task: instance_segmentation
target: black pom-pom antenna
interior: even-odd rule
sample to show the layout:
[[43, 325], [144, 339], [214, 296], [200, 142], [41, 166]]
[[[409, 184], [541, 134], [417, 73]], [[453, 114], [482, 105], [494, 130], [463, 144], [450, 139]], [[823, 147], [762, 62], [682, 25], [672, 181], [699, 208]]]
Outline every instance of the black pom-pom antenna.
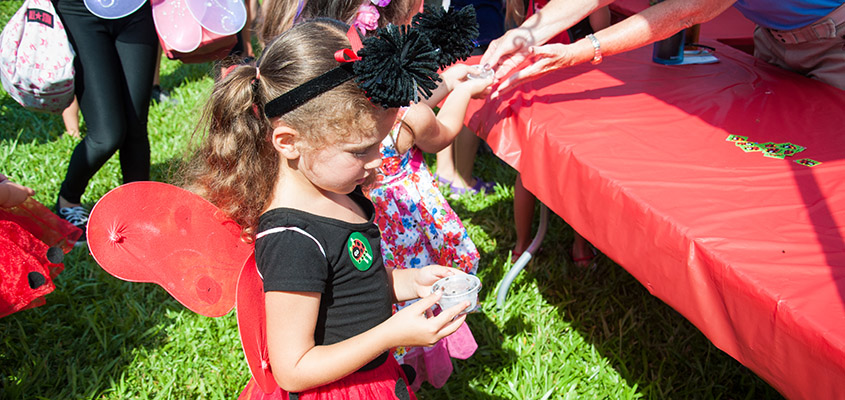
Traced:
[[459, 60], [464, 60], [469, 57], [476, 46], [476, 40], [480, 34], [474, 8], [470, 5], [464, 7], [459, 10], [451, 9], [447, 12], [439, 5], [434, 6], [426, 6], [424, 12], [414, 16], [412, 20], [412, 26], [421, 31], [429, 38], [434, 46], [439, 49], [438, 61], [439, 67], [446, 67]]
[[353, 78], [369, 99], [385, 108], [402, 107], [419, 100], [420, 96], [429, 98], [441, 80], [437, 72], [438, 68], [446, 67], [458, 60], [464, 60], [471, 54], [479, 31], [474, 8], [467, 6], [459, 10], [446, 12], [440, 7], [427, 7], [424, 13], [414, 16], [411, 25], [396, 26], [392, 24], [376, 30], [375, 34], [364, 39], [363, 46], [357, 53], [358, 59], [351, 65], [343, 64], [307, 82], [268, 102], [264, 108], [265, 117], [271, 118], [285, 114], [319, 95]]
[[361, 59], [354, 63], [355, 80], [358, 85], [372, 101], [386, 108], [406, 106], [411, 102], [419, 99], [419, 94], [428, 99], [440, 80], [437, 73], [438, 65], [437, 59], [439, 53], [425, 34], [406, 25], [402, 26], [389, 25], [377, 30], [374, 36], [367, 37], [363, 42], [363, 48], [357, 52]]

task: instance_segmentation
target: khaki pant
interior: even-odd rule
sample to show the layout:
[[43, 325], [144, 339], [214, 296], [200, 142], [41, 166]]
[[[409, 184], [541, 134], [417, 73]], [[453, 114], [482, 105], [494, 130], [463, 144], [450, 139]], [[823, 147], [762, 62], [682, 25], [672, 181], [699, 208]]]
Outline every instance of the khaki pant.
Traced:
[[754, 33], [755, 57], [788, 70], [793, 71], [829, 84], [845, 91], [845, 4], [817, 22], [805, 27], [790, 31], [780, 31], [757, 26]]

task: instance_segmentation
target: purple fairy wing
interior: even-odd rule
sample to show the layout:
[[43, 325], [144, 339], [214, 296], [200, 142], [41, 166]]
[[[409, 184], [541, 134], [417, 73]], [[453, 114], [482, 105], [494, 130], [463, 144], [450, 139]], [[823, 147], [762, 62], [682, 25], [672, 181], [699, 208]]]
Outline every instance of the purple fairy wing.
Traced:
[[221, 35], [230, 35], [238, 33], [244, 26], [246, 22], [246, 8], [242, 0], [184, 0], [189, 11], [200, 25], [209, 31]]
[[91, 13], [101, 18], [108, 19], [115, 19], [122, 18], [131, 14], [140, 8], [147, 0], [84, 0], [85, 5]]

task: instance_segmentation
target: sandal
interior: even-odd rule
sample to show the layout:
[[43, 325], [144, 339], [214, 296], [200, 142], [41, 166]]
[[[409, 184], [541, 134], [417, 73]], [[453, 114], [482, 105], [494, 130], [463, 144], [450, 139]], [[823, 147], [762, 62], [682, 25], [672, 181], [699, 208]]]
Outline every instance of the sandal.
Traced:
[[457, 187], [453, 186], [453, 181], [448, 180], [439, 176], [440, 175], [435, 174], [435, 178], [441, 186], [448, 186], [452, 193], [449, 198], [456, 198], [466, 194], [473, 194], [477, 193], [488, 194], [493, 193], [496, 183], [484, 181], [477, 177], [473, 176], [476, 182], [472, 187]]

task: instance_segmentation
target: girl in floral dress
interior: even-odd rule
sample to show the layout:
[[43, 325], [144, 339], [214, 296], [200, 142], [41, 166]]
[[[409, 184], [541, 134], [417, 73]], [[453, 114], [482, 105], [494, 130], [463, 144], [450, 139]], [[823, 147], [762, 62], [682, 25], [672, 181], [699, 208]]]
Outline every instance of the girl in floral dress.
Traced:
[[[430, 107], [423, 104], [416, 104], [400, 109], [396, 124], [381, 145], [382, 161], [375, 182], [367, 189], [376, 209], [375, 221], [381, 231], [382, 251], [385, 268], [421, 268], [431, 264], [451, 266], [475, 275], [479, 259], [479, 254], [462, 223], [439, 190], [423, 158], [423, 151], [434, 153], [449, 145], [460, 130], [471, 97], [483, 95], [493, 79], [466, 79], [475, 67], [459, 64], [451, 67], [442, 73], [444, 93], [449, 93], [436, 117]], [[445, 383], [452, 371], [451, 358], [465, 359], [475, 352], [477, 345], [468, 327], [466, 324], [431, 348], [397, 348], [394, 354], [399, 362], [413, 367], [417, 376], [411, 387], [417, 389], [425, 379], [438, 389]], [[396, 312], [411, 303], [393, 305]]]

